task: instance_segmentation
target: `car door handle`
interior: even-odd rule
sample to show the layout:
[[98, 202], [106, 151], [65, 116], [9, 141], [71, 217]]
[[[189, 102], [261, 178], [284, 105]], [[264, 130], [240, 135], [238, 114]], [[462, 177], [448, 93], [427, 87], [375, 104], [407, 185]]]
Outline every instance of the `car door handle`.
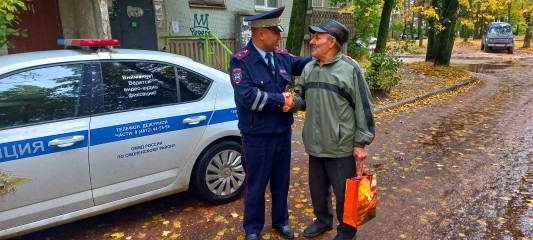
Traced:
[[206, 116], [202, 115], [198, 116], [195, 116], [187, 118], [183, 120], [183, 124], [194, 125], [206, 120]]
[[76, 143], [84, 141], [85, 137], [81, 135], [75, 135], [77, 136], [72, 136], [62, 137], [57, 139], [51, 140], [48, 144], [49, 147], [68, 147], [73, 145]]

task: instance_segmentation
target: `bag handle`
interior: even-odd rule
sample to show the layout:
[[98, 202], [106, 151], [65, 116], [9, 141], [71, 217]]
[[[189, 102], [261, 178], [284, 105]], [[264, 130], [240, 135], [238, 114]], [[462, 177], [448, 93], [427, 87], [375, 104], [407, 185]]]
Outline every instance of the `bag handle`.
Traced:
[[360, 170], [359, 173], [360, 171], [360, 176], [358, 176], [358, 174], [356, 171], [356, 177], [360, 177], [362, 177], [364, 172], [364, 169], [367, 173], [368, 171], [366, 167], [366, 159], [362, 161], [361, 160], [361, 165], [356, 159], [356, 168]]

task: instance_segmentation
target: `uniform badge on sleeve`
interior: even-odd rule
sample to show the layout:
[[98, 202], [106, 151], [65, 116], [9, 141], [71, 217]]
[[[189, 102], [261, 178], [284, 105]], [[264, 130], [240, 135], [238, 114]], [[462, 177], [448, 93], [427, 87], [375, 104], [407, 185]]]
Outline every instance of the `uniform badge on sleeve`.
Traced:
[[241, 68], [235, 68], [232, 73], [232, 77], [233, 81], [237, 84], [242, 80], [242, 72]]

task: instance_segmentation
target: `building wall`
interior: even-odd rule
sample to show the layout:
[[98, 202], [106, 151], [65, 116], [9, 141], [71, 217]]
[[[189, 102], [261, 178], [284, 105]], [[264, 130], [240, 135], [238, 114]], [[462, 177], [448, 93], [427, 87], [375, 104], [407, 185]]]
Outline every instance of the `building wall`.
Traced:
[[[255, 9], [254, 1], [250, 0], [245, 1], [239, 0], [226, 0], [226, 8], [189, 7], [189, 0], [184, 0], [170, 1], [166, 0], [164, 4], [165, 5], [168, 28], [166, 35], [181, 36], [186, 36], [208, 34], [214, 34], [220, 39], [234, 39], [235, 35], [235, 14], [246, 15], [254, 15], [265, 11]], [[279, 6], [286, 6], [285, 10], [281, 17], [282, 27], [286, 30], [281, 35], [286, 38], [289, 27], [290, 15], [292, 9], [292, 1], [288, 0], [279, 0]], [[198, 20], [208, 20], [208, 24], [207, 28], [201, 26], [195, 25], [195, 17], [198, 24]], [[172, 27], [173, 24], [179, 26], [179, 31], [175, 32]]]
[[107, 9], [107, 2], [104, 0], [76, 1], [68, 0], [58, 0], [59, 9], [64, 38], [68, 39], [77, 38], [110, 38], [109, 23]]

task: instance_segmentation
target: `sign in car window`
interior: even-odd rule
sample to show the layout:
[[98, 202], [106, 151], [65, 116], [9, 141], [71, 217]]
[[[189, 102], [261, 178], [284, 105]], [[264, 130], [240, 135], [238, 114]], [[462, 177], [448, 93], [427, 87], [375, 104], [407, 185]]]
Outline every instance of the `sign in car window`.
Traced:
[[167, 104], [178, 103], [178, 98], [177, 93], [175, 71], [173, 66], [158, 63], [142, 62], [105, 62], [101, 64], [104, 88], [104, 111], [108, 112], [154, 106]]
[[48, 121], [73, 117], [77, 117], [80, 110], [78, 106], [79, 102], [80, 88], [83, 70], [83, 64], [70, 64], [72, 65], [55, 66], [31, 70], [16, 74], [0, 79], [0, 128]]

